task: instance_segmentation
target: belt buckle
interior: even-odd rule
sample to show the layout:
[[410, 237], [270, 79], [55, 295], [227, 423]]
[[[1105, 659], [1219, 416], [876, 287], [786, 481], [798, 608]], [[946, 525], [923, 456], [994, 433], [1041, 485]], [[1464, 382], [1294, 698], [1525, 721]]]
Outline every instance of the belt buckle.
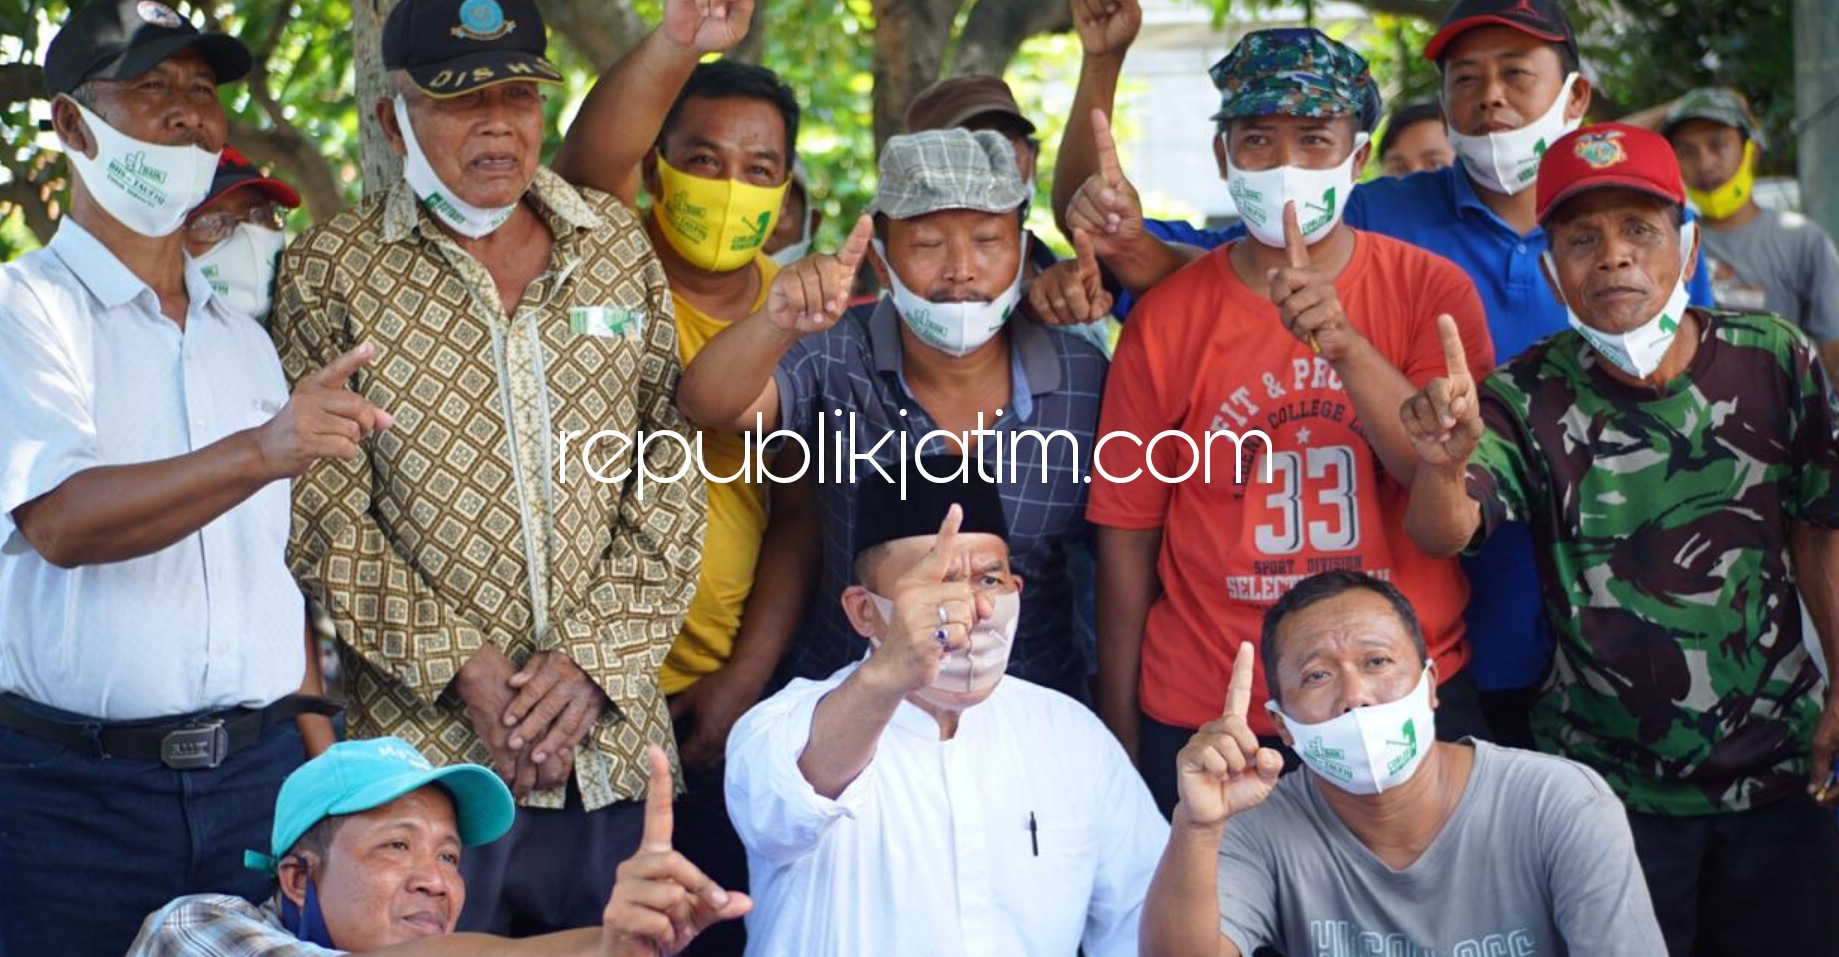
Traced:
[[222, 720], [214, 719], [170, 732], [161, 740], [161, 762], [173, 770], [211, 769], [220, 765], [229, 753], [229, 736]]

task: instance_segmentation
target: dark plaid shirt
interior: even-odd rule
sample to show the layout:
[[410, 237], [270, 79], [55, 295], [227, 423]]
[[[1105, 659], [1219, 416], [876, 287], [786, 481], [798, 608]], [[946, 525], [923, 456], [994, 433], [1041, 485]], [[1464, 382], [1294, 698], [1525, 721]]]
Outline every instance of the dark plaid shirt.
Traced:
[[[1086, 665], [1074, 628], [1074, 587], [1068, 564], [1069, 551], [1090, 539], [1085, 514], [1087, 477], [1107, 363], [1102, 353], [1083, 340], [1018, 318], [1009, 323], [1014, 397], [999, 424], [985, 424], [998, 434], [981, 438], [986, 474], [998, 474], [1008, 520], [1011, 569], [1024, 579], [1021, 614], [1008, 673], [1085, 699]], [[806, 437], [816, 466], [819, 440], [825, 445], [817, 494], [823, 531], [823, 566], [820, 581], [787, 657], [792, 677], [822, 678], [863, 655], [868, 646], [850, 625], [839, 604], [841, 592], [852, 583], [855, 493], [849, 461], [836, 455], [839, 436], [845, 458], [850, 452], [852, 413], [855, 451], [864, 454], [882, 441], [874, 456], [893, 475], [903, 441], [909, 459], [916, 454], [920, 437], [938, 426], [903, 382], [900, 317], [885, 297], [873, 307], [853, 310], [831, 330], [801, 340], [781, 359], [776, 374], [783, 427]], [[950, 452], [949, 443], [934, 438], [924, 452]], [[1028, 431], [1047, 438], [1043, 482], [1043, 446]]]

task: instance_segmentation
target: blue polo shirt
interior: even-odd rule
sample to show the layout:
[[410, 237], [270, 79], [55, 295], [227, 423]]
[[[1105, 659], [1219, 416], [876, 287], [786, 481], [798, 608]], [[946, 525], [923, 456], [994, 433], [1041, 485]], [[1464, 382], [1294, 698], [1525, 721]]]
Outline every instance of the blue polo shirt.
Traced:
[[[1024, 580], [1021, 611], [1007, 673], [1085, 700], [1086, 652], [1074, 627], [1080, 584], [1069, 564], [1070, 552], [1091, 538], [1085, 515], [1088, 474], [1108, 359], [1086, 340], [1026, 321], [1010, 321], [1005, 328], [1011, 347], [1012, 396], [1001, 419], [987, 425], [995, 434], [978, 439], [1005, 505], [1011, 569]], [[787, 676], [821, 679], [862, 656], [869, 648], [841, 610], [840, 595], [854, 579], [856, 481], [870, 465], [847, 459], [851, 453], [873, 457], [893, 474], [903, 457], [917, 455], [920, 439], [937, 425], [913, 394], [905, 378], [899, 315], [885, 296], [872, 307], [852, 308], [832, 329], [800, 339], [781, 358], [774, 375], [779, 391], [781, 428], [803, 435], [814, 457], [821, 442], [825, 457], [816, 488], [823, 550], [821, 577], [781, 667]], [[924, 449], [931, 454], [950, 450], [936, 439]]]
[[[1568, 328], [1565, 309], [1543, 278], [1539, 260], [1547, 245], [1542, 226], [1522, 235], [1481, 201], [1460, 164], [1401, 178], [1381, 178], [1357, 185], [1351, 193], [1344, 217], [1349, 226], [1402, 239], [1453, 261], [1471, 277], [1484, 306], [1498, 359], [1502, 364], [1536, 342]], [[1473, 589], [1465, 620], [1474, 655], [1468, 670], [1485, 691], [1518, 688], [1538, 683], [1550, 658], [1553, 643], [1540, 604], [1540, 592], [1529, 529], [1518, 523], [1502, 526], [1479, 554], [1463, 561]], [[1202, 230], [1185, 223], [1149, 220], [1145, 227], [1161, 239], [1212, 249], [1244, 235], [1244, 229]], [[1708, 272], [1701, 268], [1687, 285], [1693, 305], [1713, 305]]]

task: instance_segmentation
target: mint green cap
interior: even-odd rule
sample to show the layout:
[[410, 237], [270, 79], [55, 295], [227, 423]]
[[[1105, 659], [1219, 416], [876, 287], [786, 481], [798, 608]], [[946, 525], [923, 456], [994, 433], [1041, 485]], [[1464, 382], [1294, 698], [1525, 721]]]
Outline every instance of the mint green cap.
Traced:
[[245, 866], [270, 874], [303, 834], [325, 817], [365, 812], [377, 808], [430, 784], [440, 785], [452, 798], [462, 845], [488, 844], [507, 833], [515, 817], [515, 803], [507, 787], [495, 773], [474, 763], [435, 768], [418, 749], [399, 737], [340, 742], [295, 770], [282, 785], [277, 799], [270, 852], [245, 851]]

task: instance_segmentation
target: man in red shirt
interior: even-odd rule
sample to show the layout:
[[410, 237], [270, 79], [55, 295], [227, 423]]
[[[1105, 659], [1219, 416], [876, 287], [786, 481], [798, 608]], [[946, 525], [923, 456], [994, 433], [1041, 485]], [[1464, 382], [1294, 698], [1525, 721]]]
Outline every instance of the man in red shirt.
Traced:
[[[1142, 300], [1118, 347], [1105, 397], [1088, 516], [1098, 528], [1100, 701], [1102, 715], [1138, 761], [1164, 813], [1173, 807], [1175, 754], [1196, 729], [1217, 715], [1231, 676], [1235, 649], [1258, 634], [1264, 612], [1299, 579], [1324, 570], [1354, 570], [1394, 582], [1419, 609], [1441, 689], [1439, 732], [1453, 738], [1486, 730], [1468, 680], [1449, 685], [1468, 660], [1460, 618], [1469, 590], [1456, 562], [1426, 557], [1402, 531], [1405, 497], [1417, 461], [1397, 414], [1402, 402], [1445, 367], [1438, 323], [1454, 323], [1475, 368], [1491, 368], [1493, 356], [1480, 302], [1467, 276], [1441, 256], [1340, 222], [1345, 200], [1369, 154], [1368, 137], [1379, 110], [1378, 91], [1361, 56], [1312, 29], [1281, 29], [1251, 33], [1211, 71], [1222, 96], [1215, 155], [1251, 236], [1204, 256], [1161, 283]], [[1255, 686], [1252, 728], [1276, 745], [1261, 675]]]

